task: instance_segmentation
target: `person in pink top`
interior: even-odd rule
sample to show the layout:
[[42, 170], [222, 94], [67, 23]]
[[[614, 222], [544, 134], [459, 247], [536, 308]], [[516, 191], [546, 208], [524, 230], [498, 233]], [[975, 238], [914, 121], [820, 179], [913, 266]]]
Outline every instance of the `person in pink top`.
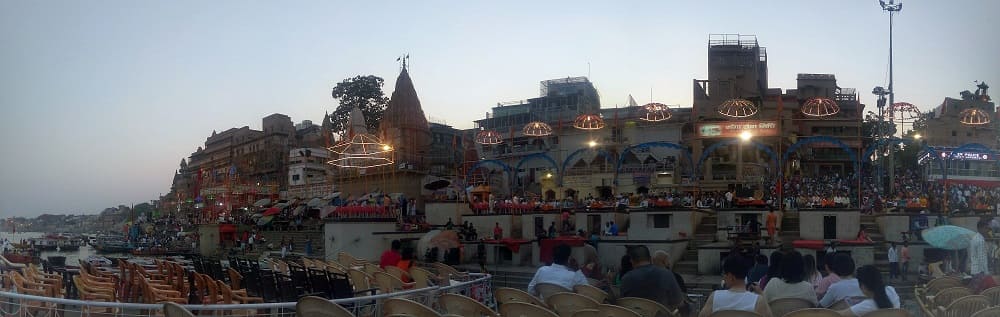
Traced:
[[828, 289], [832, 284], [840, 281], [841, 279], [831, 268], [831, 263], [836, 253], [832, 253], [830, 254], [826, 254], [824, 264], [825, 268], [828, 273], [828, 275], [822, 278], [816, 285], [816, 293], [818, 298], [822, 298], [826, 293]]

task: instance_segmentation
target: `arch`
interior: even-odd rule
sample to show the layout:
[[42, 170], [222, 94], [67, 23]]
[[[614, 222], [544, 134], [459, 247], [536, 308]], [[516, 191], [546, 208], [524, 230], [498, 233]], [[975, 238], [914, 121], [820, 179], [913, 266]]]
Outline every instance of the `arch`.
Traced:
[[934, 148], [928, 146], [924, 143], [913, 139], [905, 138], [897, 138], [896, 137], [878, 140], [871, 145], [863, 152], [862, 159], [867, 161], [871, 161], [871, 157], [878, 147], [890, 142], [890, 144], [904, 143], [913, 144], [920, 145], [922, 150], [929, 152], [933, 159], [937, 161], [942, 171], [944, 170], [945, 166], [942, 158]]
[[681, 145], [675, 143], [663, 141], [655, 141], [651, 142], [647, 142], [634, 145], [625, 148], [621, 153], [617, 162], [615, 171], [619, 172], [625, 158], [625, 153], [635, 148], [665, 147], [679, 150], [686, 161], [689, 174], [692, 178], [694, 174], [691, 155], [687, 148]]
[[478, 161], [468, 169], [466, 177], [466, 180], [472, 179], [472, 175], [475, 170], [484, 166], [485, 165], [493, 165], [497, 166], [501, 168], [510, 176], [512, 172], [512, 170], [510, 166], [503, 162], [498, 160], [489, 160], [482, 160]]
[[[737, 138], [733, 138], [731, 139], [727, 139], [714, 144], [703, 150], [695, 169], [697, 171], [702, 171], [703, 164], [710, 154], [720, 147], [735, 144], [743, 141]], [[764, 144], [750, 139], [749, 143], [757, 149], [766, 152], [777, 170], [778, 158], [770, 146]]]
[[544, 153], [535, 153], [523, 157], [521, 160], [519, 160], [514, 170], [515, 172], [519, 172], [522, 166], [528, 161], [535, 159], [540, 159], [544, 160], [550, 164], [554, 170], [558, 170], [558, 166], [554, 159], [551, 158], [548, 154]]
[[562, 175], [564, 174], [565, 170], [569, 164], [573, 162], [573, 159], [577, 158], [580, 155], [585, 152], [592, 151], [596, 151], [596, 155], [598, 156], [602, 155], [606, 158], [611, 158], [611, 154], [602, 149], [593, 148], [589, 147], [585, 147], [576, 150], [566, 157], [559, 169], [559, 174]]
[[[848, 153], [854, 163], [855, 171], [860, 172], [860, 162], [855, 151], [838, 139], [836, 138], [825, 136], [813, 136], [811, 137], [806, 137], [791, 145], [784, 153], [782, 157], [782, 162], [787, 161], [790, 155], [801, 147], [805, 145], [816, 143], [833, 143]], [[779, 176], [783, 176], [783, 171], [779, 170]]]

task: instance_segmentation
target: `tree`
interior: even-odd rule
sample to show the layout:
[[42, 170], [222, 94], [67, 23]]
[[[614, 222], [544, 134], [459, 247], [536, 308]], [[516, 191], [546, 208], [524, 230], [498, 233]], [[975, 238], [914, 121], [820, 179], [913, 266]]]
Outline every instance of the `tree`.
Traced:
[[342, 134], [348, 125], [347, 121], [351, 110], [355, 107], [359, 108], [365, 116], [365, 126], [372, 134], [378, 127], [389, 99], [382, 90], [385, 81], [380, 77], [371, 75], [349, 78], [337, 84], [332, 90], [332, 97], [340, 102], [338, 107], [330, 116], [332, 132]]

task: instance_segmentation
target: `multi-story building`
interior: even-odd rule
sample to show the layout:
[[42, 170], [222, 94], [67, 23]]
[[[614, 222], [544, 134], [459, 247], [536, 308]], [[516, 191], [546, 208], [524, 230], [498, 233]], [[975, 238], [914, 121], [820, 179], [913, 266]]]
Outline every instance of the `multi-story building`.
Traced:
[[[695, 173], [701, 177], [700, 185], [705, 189], [721, 189], [754, 188], [771, 182], [780, 168], [785, 176], [799, 174], [810, 176], [831, 172], [845, 175], [857, 171], [858, 154], [862, 152], [861, 131], [861, 116], [863, 109], [853, 88], [840, 88], [833, 74], [798, 74], [796, 89], [768, 88], [767, 50], [759, 45], [755, 36], [722, 34], [710, 36], [708, 47], [708, 80], [694, 80], [694, 92], [691, 127], [685, 129], [684, 142], [690, 149], [695, 162]], [[836, 102], [840, 112], [827, 116], [809, 116], [802, 112], [803, 106], [814, 98], [823, 98]], [[789, 162], [781, 163], [786, 150], [806, 137], [818, 137], [789, 154]]]
[[975, 93], [964, 91], [960, 99], [948, 98], [926, 115], [925, 122], [917, 128], [925, 147], [918, 159], [927, 180], [936, 180], [947, 179], [951, 182], [960, 182], [989, 184], [993, 186], [1000, 184], [1000, 170], [997, 165], [997, 150], [1000, 146], [1000, 137], [998, 137], [998, 124], [996, 107], [987, 93], [988, 87], [983, 83]]
[[287, 196], [292, 197], [308, 198], [333, 192], [332, 181], [332, 166], [326, 162], [331, 160], [330, 152], [324, 148], [307, 148], [292, 149], [289, 153]]

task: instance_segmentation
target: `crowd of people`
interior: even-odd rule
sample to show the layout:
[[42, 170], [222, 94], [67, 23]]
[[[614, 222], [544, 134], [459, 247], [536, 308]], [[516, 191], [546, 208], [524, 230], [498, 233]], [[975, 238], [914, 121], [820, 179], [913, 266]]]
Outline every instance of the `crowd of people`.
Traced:
[[[769, 258], [763, 255], [749, 256], [735, 252], [722, 262], [723, 279], [722, 285], [708, 296], [698, 316], [705, 317], [722, 310], [739, 310], [755, 312], [764, 316], [772, 316], [768, 303], [777, 299], [794, 298], [805, 300], [817, 307], [848, 307], [839, 311], [844, 316], [861, 316], [874, 310], [900, 307], [900, 297], [894, 288], [886, 284], [877, 268], [869, 265], [856, 268], [853, 258], [849, 254], [833, 252], [827, 256], [823, 271], [818, 270], [816, 260], [811, 254], [805, 256], [794, 250], [774, 251]], [[676, 308], [685, 315], [696, 308], [686, 295], [687, 290], [682, 277], [671, 270], [667, 253], [659, 250], [652, 255], [647, 247], [642, 245], [629, 247], [618, 271], [610, 276], [602, 276], [595, 268], [596, 255], [588, 256], [583, 265], [579, 265], [569, 256], [572, 252], [570, 246], [560, 245], [555, 248], [552, 264], [538, 269], [527, 287], [528, 292], [537, 296], [541, 295], [536, 286], [541, 283], [555, 284], [571, 290], [577, 285], [589, 284], [588, 279], [597, 279], [618, 287], [620, 296], [644, 298], [655, 301], [667, 307]]]

